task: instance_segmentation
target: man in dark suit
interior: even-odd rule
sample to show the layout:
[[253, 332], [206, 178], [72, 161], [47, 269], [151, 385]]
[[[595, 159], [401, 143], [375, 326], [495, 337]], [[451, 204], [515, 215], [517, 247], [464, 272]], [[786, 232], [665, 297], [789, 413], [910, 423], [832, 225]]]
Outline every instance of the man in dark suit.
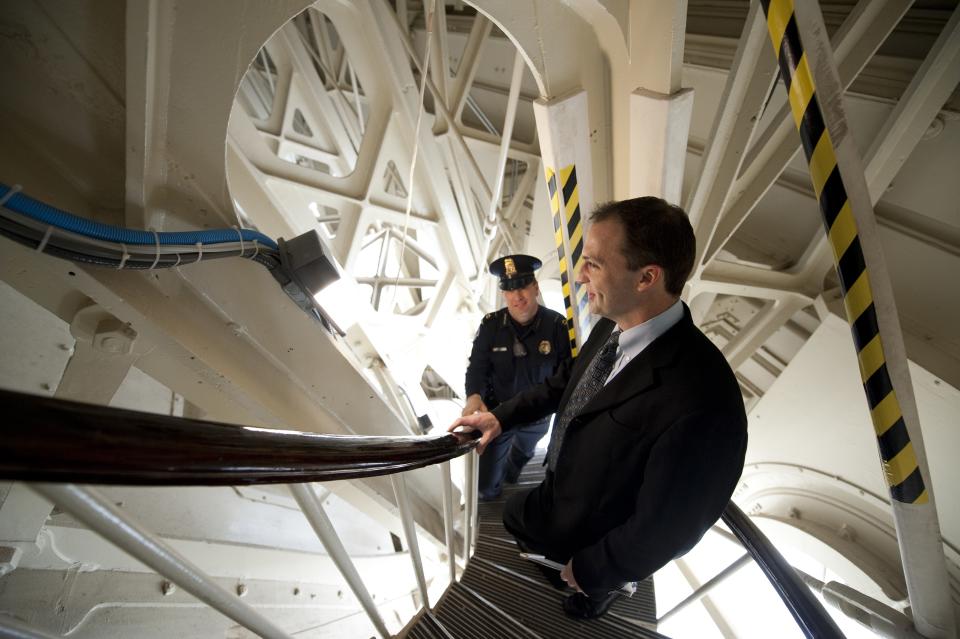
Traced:
[[591, 312], [600, 317], [578, 357], [555, 375], [490, 411], [459, 418], [451, 427], [465, 426], [481, 430], [480, 451], [503, 430], [556, 411], [544, 482], [532, 490], [514, 495], [504, 507], [504, 524], [522, 547], [564, 564], [561, 578], [578, 592], [565, 599], [564, 610], [571, 616], [588, 619], [605, 613], [622, 585], [643, 579], [692, 548], [719, 517], [741, 474], [747, 439], [746, 418], [738, 383], [721, 353], [693, 324], [689, 310], [678, 298], [694, 264], [695, 238], [684, 211], [658, 198], [646, 197], [603, 205], [590, 217], [578, 280], [587, 290]]

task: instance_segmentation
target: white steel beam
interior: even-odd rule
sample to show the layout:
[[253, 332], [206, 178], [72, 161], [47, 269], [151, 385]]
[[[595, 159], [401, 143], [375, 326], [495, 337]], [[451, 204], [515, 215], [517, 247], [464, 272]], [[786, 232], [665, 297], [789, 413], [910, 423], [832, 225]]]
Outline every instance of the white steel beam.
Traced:
[[[741, 171], [732, 187], [715, 232], [703, 256], [703, 263], [714, 259], [722, 247], [736, 231], [764, 195], [775, 182], [800, 148], [794, 124], [790, 114], [790, 105], [786, 104], [775, 115], [748, 152]], [[849, 86], [906, 12], [914, 0], [860, 0], [832, 38], [841, 82], [845, 89]]]
[[50, 484], [38, 483], [30, 485], [33, 490], [71, 514], [89, 528], [161, 575], [242, 626], [265, 638], [290, 639], [290, 635], [245, 603], [234, 593], [227, 591], [199, 568], [171, 547], [145, 529], [131, 517], [116, 507], [103, 495], [92, 488], [68, 484]]
[[459, 122], [462, 111], [477, 71], [483, 46], [492, 29], [493, 24], [486, 16], [478, 12], [471, 27], [456, 73], [449, 104], [451, 112]]
[[960, 8], [956, 8], [894, 109], [882, 127], [865, 156], [870, 159], [865, 171], [871, 201], [876, 203], [912, 152], [933, 119], [960, 82]]
[[494, 174], [494, 184], [489, 202], [484, 230], [488, 245], [497, 225], [498, 212], [504, 180], [507, 158], [512, 136], [519, 97], [521, 83], [525, 64], [519, 50], [515, 50], [515, 54], [508, 101], [502, 129], [503, 133]]
[[685, 207], [696, 235], [697, 255], [694, 264], [698, 271], [703, 255], [713, 235], [732, 184], [740, 168], [745, 149], [757, 123], [765, 99], [776, 76], [776, 58], [769, 54], [766, 24], [758, 2], [752, 2], [750, 7], [724, 91], [720, 102], [721, 106], [712, 126], [712, 136], [703, 157], [701, 174], [696, 186]]
[[[338, 83], [334, 82], [334, 91], [340, 96], [341, 100], [335, 100], [321, 82], [311, 63], [312, 60], [322, 63], [318, 55], [305, 45], [303, 33], [292, 22], [285, 25], [281, 31], [293, 73], [299, 76], [309, 93], [310, 103], [298, 106], [311, 113], [337, 113], [340, 126], [327, 126], [323, 120], [327, 134], [331, 136], [337, 145], [337, 152], [349, 167], [355, 166], [358, 156], [357, 150], [359, 146], [353, 138], [359, 140], [363, 137], [356, 122], [355, 114], [346, 111], [350, 101], [343, 95]], [[289, 93], [288, 102], [284, 115], [280, 135], [285, 136], [291, 132], [294, 105], [289, 104]], [[292, 88], [292, 83], [287, 86], [288, 93]]]
[[797, 296], [784, 296], [784, 298], [768, 301], [764, 306], [741, 331], [721, 349], [732, 369], [736, 371], [744, 362], [751, 358], [753, 354], [797, 312], [809, 304], [809, 299]]
[[431, 49], [430, 70], [430, 75], [445, 103], [450, 104], [450, 79], [448, 47], [447, 40], [446, 3], [433, 0], [425, 0], [424, 5], [426, 10], [427, 38], [433, 37], [433, 44]]

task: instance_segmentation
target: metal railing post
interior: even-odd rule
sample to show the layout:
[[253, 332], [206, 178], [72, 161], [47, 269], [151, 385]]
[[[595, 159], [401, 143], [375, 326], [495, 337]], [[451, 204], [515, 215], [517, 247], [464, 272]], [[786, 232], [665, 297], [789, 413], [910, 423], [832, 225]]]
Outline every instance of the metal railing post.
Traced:
[[391, 637], [372, 599], [325, 511], [310, 484], [291, 484], [290, 490], [330, 557], [367, 614], [370, 620], [384, 639]]
[[70, 484], [42, 484], [30, 484], [33, 490], [56, 504], [107, 540], [221, 613], [262, 637], [291, 639], [289, 635], [230, 592], [216, 583], [205, 573], [176, 551], [151, 534], [136, 521], [116, 508], [104, 496], [94, 489]]
[[445, 541], [447, 547], [449, 574], [451, 584], [456, 581], [456, 558], [453, 519], [452, 477], [449, 462], [444, 462], [439, 465], [441, 475], [441, 479], [443, 506]]
[[428, 611], [430, 607], [429, 599], [415, 525], [411, 511], [404, 478], [401, 474], [394, 474], [390, 476], [396, 496], [402, 524], [406, 540], [422, 600], [424, 606]]
[[463, 539], [463, 559], [465, 566], [469, 560], [471, 547], [473, 539], [473, 524], [477, 501], [477, 455], [475, 451], [472, 451], [465, 456], [465, 493]]
[[725, 568], [715, 576], [703, 584], [687, 597], [657, 619], [657, 625], [661, 624], [668, 619], [706, 596], [711, 591], [721, 584], [743, 567], [752, 561], [752, 557], [748, 554], [744, 554]]

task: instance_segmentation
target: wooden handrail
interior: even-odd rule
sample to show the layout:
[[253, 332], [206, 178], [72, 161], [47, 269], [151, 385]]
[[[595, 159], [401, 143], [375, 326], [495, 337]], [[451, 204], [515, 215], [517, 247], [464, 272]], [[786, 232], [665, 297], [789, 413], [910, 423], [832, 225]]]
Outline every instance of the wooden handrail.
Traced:
[[477, 433], [422, 436], [339, 436], [252, 427], [146, 413], [0, 390], [0, 413], [3, 423], [0, 439], [0, 480], [138, 485], [230, 485], [309, 482], [359, 478], [396, 473], [449, 460], [475, 448]]

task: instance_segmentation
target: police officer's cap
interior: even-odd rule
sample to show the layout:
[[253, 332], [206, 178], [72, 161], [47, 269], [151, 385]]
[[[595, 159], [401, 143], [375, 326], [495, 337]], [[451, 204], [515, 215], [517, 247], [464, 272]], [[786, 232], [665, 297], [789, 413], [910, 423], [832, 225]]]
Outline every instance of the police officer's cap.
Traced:
[[490, 264], [490, 272], [500, 279], [500, 290], [516, 290], [527, 286], [535, 280], [534, 271], [542, 266], [542, 262], [538, 259], [529, 255], [519, 254], [503, 256]]

